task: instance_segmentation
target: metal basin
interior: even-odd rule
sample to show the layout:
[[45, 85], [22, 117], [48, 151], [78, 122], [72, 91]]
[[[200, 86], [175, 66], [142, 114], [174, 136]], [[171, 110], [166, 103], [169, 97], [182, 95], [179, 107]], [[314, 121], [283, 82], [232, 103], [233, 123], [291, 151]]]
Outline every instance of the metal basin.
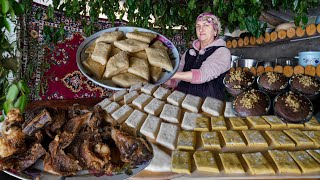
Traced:
[[234, 64], [231, 66], [235, 68], [240, 67], [245, 67], [249, 68], [253, 67], [257, 67], [257, 65], [259, 61], [258, 61], [254, 59], [236, 59], [238, 60], [234, 60], [232, 64]]

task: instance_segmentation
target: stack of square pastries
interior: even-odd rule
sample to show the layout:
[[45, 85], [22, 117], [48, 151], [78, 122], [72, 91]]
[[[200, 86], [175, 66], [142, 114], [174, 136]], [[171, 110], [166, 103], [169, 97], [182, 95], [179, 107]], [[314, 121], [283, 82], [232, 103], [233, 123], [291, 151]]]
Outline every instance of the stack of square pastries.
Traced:
[[115, 31], [113, 32], [105, 32], [92, 43], [85, 51], [88, 55], [87, 60], [82, 61], [82, 65], [97, 79], [111, 79], [114, 84], [118, 86], [127, 88], [137, 83], [142, 82], [144, 83], [149, 82], [157, 82], [161, 77], [163, 70], [168, 71], [173, 71], [173, 66], [168, 53], [168, 49], [160, 40], [156, 40], [157, 34], [149, 32], [142, 32], [136, 31], [125, 33], [122, 31]]
[[[228, 103], [209, 97], [205, 99], [177, 91], [173, 91], [151, 84], [138, 84], [131, 87], [129, 91], [123, 90], [115, 93], [112, 100], [106, 99], [98, 104], [118, 122], [126, 125], [142, 133], [150, 140], [157, 151], [156, 156], [147, 169], [154, 171], [170, 171], [174, 172], [200, 175], [204, 172], [213, 176], [230, 175], [244, 176], [257, 175], [320, 175], [320, 125], [314, 117], [308, 122], [303, 124], [287, 124], [276, 116], [255, 116], [243, 118], [235, 117]], [[166, 157], [171, 154], [171, 160]]]

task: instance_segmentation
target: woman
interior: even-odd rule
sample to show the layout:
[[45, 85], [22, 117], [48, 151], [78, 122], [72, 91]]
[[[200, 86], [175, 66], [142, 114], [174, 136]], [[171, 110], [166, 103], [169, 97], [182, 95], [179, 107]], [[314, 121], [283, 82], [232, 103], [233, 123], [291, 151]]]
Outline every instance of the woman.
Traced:
[[176, 87], [175, 89], [185, 93], [195, 95], [204, 98], [210, 96], [224, 101], [224, 90], [223, 79], [226, 73], [230, 68], [230, 62], [231, 56], [230, 52], [226, 47], [226, 42], [218, 37], [221, 30], [221, 25], [218, 18], [211, 13], [206, 12], [198, 15], [196, 22], [196, 32], [198, 39], [194, 41], [192, 45], [193, 47], [185, 52], [181, 58], [180, 64], [178, 70], [168, 82], [167, 84], [172, 87]]

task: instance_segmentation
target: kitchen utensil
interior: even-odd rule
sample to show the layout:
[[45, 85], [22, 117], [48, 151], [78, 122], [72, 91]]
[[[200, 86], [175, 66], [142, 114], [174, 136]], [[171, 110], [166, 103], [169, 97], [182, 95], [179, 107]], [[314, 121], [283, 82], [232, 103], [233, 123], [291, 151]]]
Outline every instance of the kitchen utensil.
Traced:
[[298, 55], [300, 56], [295, 56], [295, 58], [299, 59], [298, 61], [299, 65], [301, 65], [305, 67], [305, 66], [309, 65], [318, 66], [320, 63], [320, 51], [307, 51], [303, 52], [299, 52]]
[[280, 57], [276, 58], [276, 65], [287, 66], [285, 65], [292, 66], [296, 66], [298, 63], [298, 61], [292, 57]]
[[233, 61], [235, 63], [233, 63], [235, 68], [238, 67], [246, 67], [250, 68], [253, 67], [257, 67], [257, 65], [259, 61], [254, 59], [237, 59]]

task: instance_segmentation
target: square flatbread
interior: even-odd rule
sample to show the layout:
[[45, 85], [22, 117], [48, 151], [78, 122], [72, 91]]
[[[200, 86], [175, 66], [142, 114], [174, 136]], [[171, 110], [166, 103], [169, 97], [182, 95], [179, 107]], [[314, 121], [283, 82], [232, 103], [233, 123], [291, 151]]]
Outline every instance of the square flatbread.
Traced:
[[149, 69], [149, 71], [152, 82], [156, 82], [161, 78], [162, 72], [162, 68], [150, 66]]
[[132, 39], [126, 39], [124, 40], [114, 42], [114, 45], [120, 49], [124, 51], [132, 52], [136, 52], [141, 51], [150, 46], [146, 43], [138, 40]]
[[102, 34], [99, 38], [97, 38], [96, 42], [99, 42], [112, 43], [119, 40], [124, 38], [125, 36], [123, 32], [124, 31], [115, 31], [113, 32], [106, 32]]
[[145, 50], [141, 50], [143, 51], [133, 52], [135, 53], [129, 53], [130, 58], [131, 57], [134, 57], [147, 60], [148, 58], [146, 53]]
[[122, 50], [114, 46], [112, 46], [110, 54], [110, 58], [111, 57], [121, 52]]
[[126, 33], [126, 37], [130, 39], [134, 39], [137, 40], [142, 41], [149, 44], [153, 39], [157, 37], [157, 34], [156, 34], [149, 32], [145, 32], [133, 31], [135, 32], [130, 32]]
[[96, 44], [96, 42], [94, 42], [85, 50], [85, 54], [86, 53], [92, 54], [95, 48]]
[[134, 74], [143, 78], [149, 81], [149, 66], [147, 60], [133, 57], [131, 57], [130, 60], [130, 65], [128, 71], [130, 73]]
[[166, 51], [168, 50], [168, 46], [167, 48], [161, 41], [158, 40], [156, 41], [149, 47], [153, 48], [162, 49]]
[[148, 58], [149, 64], [153, 66], [162, 68], [168, 71], [172, 71], [173, 70], [173, 66], [171, 61], [168, 55], [167, 51], [161, 49], [149, 48], [145, 48]]
[[97, 42], [93, 52], [91, 56], [94, 61], [95, 59], [95, 61], [100, 63], [100, 64], [104, 65], [106, 64], [108, 59], [109, 59], [109, 55], [111, 51], [111, 45], [109, 44], [107, 44], [103, 42]]
[[92, 56], [89, 56], [87, 60], [83, 61], [82, 62], [83, 66], [92, 74], [96, 77], [96, 78], [101, 79], [103, 74], [105, 70], [105, 65], [103, 65], [95, 61], [90, 57]]
[[105, 69], [104, 77], [109, 78], [125, 71], [129, 68], [129, 60], [127, 54], [127, 52], [123, 51], [110, 58], [106, 66], [106, 71]]
[[148, 82], [144, 79], [140, 77], [130, 73], [123, 73], [112, 77], [112, 82], [117, 85], [124, 88], [128, 88], [133, 85], [141, 82], [143, 83], [147, 83]]

